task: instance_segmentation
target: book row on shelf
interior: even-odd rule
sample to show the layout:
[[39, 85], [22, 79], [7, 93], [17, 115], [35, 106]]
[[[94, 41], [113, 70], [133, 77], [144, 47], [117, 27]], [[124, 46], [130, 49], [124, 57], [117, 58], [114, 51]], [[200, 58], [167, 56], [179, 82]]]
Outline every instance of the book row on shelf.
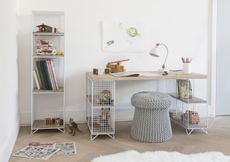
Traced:
[[53, 61], [49, 59], [47, 60], [42, 60], [36, 61], [36, 65], [34, 70], [33, 71], [33, 75], [37, 91], [38, 90], [59, 90], [59, 86], [57, 80], [56, 74], [54, 68]]

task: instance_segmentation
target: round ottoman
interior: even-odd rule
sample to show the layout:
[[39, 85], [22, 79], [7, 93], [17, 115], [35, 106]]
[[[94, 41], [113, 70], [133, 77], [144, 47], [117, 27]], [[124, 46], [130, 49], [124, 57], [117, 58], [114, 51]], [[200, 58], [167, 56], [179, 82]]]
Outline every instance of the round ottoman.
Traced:
[[145, 142], [163, 142], [171, 138], [172, 137], [172, 133], [171, 124], [169, 116], [169, 107], [171, 103], [169, 95], [162, 93], [158, 92], [154, 92], [145, 91], [134, 94], [131, 99], [131, 103], [135, 108], [134, 118], [132, 124], [131, 131], [131, 135], [134, 139]]

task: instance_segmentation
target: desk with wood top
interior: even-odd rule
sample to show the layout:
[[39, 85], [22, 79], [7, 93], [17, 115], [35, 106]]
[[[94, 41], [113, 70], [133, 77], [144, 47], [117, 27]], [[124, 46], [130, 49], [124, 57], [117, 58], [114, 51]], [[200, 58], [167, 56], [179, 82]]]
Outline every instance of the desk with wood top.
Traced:
[[[119, 76], [119, 77], [108, 74], [98, 75], [94, 75], [91, 73], [86, 73], [87, 86], [86, 103], [87, 113], [86, 117], [90, 133], [91, 140], [93, 140], [99, 135], [107, 135], [112, 138], [114, 138], [115, 132], [115, 105], [116, 101], [115, 96], [115, 82], [120, 81], [148, 81], [154, 80], [158, 81], [163, 80], [176, 80], [203, 79], [207, 79], [207, 75], [203, 74], [195, 73], [186, 74], [173, 72], [163, 76], [162, 74], [155, 72], [134, 72], [141, 74], [136, 77], [127, 77]], [[190, 100], [182, 100], [182, 102], [189, 103], [193, 102], [194, 103], [208, 103], [204, 100], [196, 97], [194, 97]], [[173, 97], [178, 99], [178, 96], [170, 95]], [[191, 129], [187, 127], [183, 127], [187, 130], [186, 131]], [[205, 127], [201, 127], [201, 129], [207, 129], [206, 125]], [[192, 128], [193, 130], [198, 128]]]
[[165, 80], [174, 79], [172, 80], [181, 79], [207, 79], [207, 75], [198, 73], [191, 73], [187, 74], [183, 73], [172, 73], [174, 72], [167, 74], [169, 75], [163, 75], [159, 73], [155, 72], [132, 72], [135, 73], [139, 73], [140, 75], [141, 76], [134, 77], [124, 76], [118, 77], [108, 74], [98, 75], [94, 75], [91, 73], [87, 73], [87, 78], [91, 80], [100, 81], [107, 81], [105, 80], [115, 81], [138, 80]]

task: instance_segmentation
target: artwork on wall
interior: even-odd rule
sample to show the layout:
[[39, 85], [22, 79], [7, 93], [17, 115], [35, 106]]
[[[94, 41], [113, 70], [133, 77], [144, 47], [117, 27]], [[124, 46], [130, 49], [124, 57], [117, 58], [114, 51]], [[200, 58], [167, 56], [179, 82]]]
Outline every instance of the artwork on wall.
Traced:
[[143, 52], [144, 50], [143, 43], [142, 38], [143, 40], [142, 32], [142, 28], [140, 24], [136, 23], [119, 22], [107, 21], [103, 21], [102, 24], [102, 50], [108, 52]]

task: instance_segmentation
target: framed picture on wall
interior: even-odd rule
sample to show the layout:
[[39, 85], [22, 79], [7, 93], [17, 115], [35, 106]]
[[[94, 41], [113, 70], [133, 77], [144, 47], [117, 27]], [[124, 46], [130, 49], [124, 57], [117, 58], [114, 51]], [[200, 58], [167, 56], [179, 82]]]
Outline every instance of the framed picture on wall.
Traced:
[[103, 21], [102, 24], [102, 50], [106, 52], [137, 52], [139, 53], [144, 52], [142, 30], [143, 32], [142, 25], [138, 23], [118, 22], [108, 21]]

